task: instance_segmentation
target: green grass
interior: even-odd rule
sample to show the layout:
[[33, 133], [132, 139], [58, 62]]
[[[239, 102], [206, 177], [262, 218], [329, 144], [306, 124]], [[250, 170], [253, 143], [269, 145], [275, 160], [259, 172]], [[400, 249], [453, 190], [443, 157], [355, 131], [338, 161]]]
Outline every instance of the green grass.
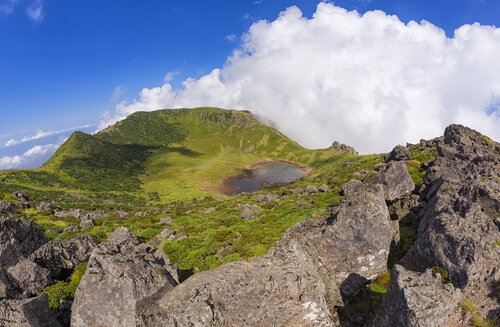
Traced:
[[478, 314], [479, 310], [479, 309], [475, 303], [468, 299], [465, 299], [460, 305], [461, 308], [472, 316], [470, 320], [470, 321], [471, 326], [478, 327], [497, 327], [498, 325], [498, 321], [494, 320], [486, 319], [482, 317]]
[[481, 316], [476, 315], [472, 317], [470, 322], [472, 326], [477, 327], [499, 327], [498, 322], [491, 320], [482, 318]]
[[419, 145], [413, 145], [409, 147], [412, 157], [412, 159], [406, 162], [408, 170], [415, 184], [417, 189], [423, 184], [423, 180], [426, 170], [423, 165], [426, 161], [433, 162], [437, 156], [437, 149], [434, 147], [427, 148], [427, 147]]
[[496, 240], [495, 242], [491, 242], [490, 245], [490, 246], [495, 247], [500, 247], [500, 239]]
[[441, 277], [441, 283], [444, 284], [450, 283], [454, 285], [455, 287], [457, 283], [455, 280], [449, 276], [449, 273], [445, 268], [436, 266], [432, 268], [432, 272], [440, 275]]
[[48, 295], [49, 308], [55, 311], [59, 309], [60, 305], [60, 300], [73, 300], [76, 290], [85, 272], [88, 263], [82, 263], [76, 267], [74, 271], [70, 277], [68, 281], [60, 281], [52, 285], [45, 288], [41, 293], [47, 293]]
[[470, 300], [469, 299], [465, 299], [460, 305], [461, 308], [465, 311], [470, 313], [474, 313], [478, 311], [478, 308], [475, 303], [474, 303]]
[[338, 311], [341, 317], [341, 321], [361, 317], [366, 318], [377, 310], [381, 303], [384, 295], [387, 291], [390, 280], [390, 272], [387, 271], [368, 283], [361, 291], [352, 298], [347, 300], [344, 307], [339, 307]]
[[389, 285], [390, 279], [390, 271], [387, 271], [387, 272], [379, 276], [368, 285], [369, 290], [373, 293], [381, 294], [385, 294], [387, 291]]

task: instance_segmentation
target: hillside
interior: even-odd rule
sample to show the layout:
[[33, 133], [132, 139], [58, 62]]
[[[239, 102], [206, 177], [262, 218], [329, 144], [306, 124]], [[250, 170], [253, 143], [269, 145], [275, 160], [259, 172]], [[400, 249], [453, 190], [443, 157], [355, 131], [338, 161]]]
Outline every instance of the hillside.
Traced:
[[94, 135], [89, 135], [79, 132], [74, 133], [40, 169], [19, 171], [10, 174], [12, 179], [24, 184], [88, 191], [155, 193], [163, 200], [176, 200], [209, 195], [218, 196], [217, 190], [224, 179], [232, 174], [236, 174], [249, 165], [268, 158], [275, 158], [307, 165], [311, 165], [334, 156], [337, 152], [333, 149], [321, 150], [309, 150], [302, 147], [276, 130], [261, 123], [248, 112], [210, 108], [163, 110], [151, 112], [138, 112]]
[[[208, 109], [165, 111], [131, 117], [134, 124], [145, 123], [135, 129], [126, 120], [96, 135], [75, 133], [41, 169], [0, 171], [0, 216], [0, 253], [9, 253], [0, 257], [0, 295], [8, 305], [0, 308], [0, 317], [24, 318], [33, 315], [55, 326], [88, 326], [99, 320], [107, 325], [184, 326], [262, 325], [263, 320], [277, 326], [411, 326], [415, 320], [427, 326], [445, 326], [457, 321], [458, 326], [495, 326], [498, 319], [497, 285], [499, 194], [498, 172], [500, 144], [476, 132], [457, 124], [447, 128], [444, 136], [414, 145], [397, 146], [387, 155], [357, 156], [342, 144], [326, 150], [307, 150], [245, 113]], [[257, 192], [226, 196], [212, 189], [181, 184], [201, 177], [195, 170], [203, 168], [221, 172], [215, 182], [234, 172], [228, 168], [216, 169], [225, 161], [239, 167], [270, 157], [293, 160], [309, 167], [310, 175], [285, 185], [266, 185]], [[174, 194], [148, 192], [148, 171], [167, 178], [157, 186]], [[233, 139], [250, 137], [249, 150]], [[29, 305], [29, 311], [15, 309]]]
[[[373, 175], [373, 167], [382, 160], [380, 155], [362, 156], [354, 155], [338, 147], [320, 150], [305, 149], [273, 128], [261, 123], [250, 112], [207, 108], [197, 108], [135, 113], [126, 119], [94, 135], [77, 132], [72, 135], [42, 168], [0, 172], [0, 196], [9, 201], [13, 192], [24, 191], [37, 203], [48, 202], [58, 210], [79, 209], [108, 211], [108, 218], [94, 220], [94, 225], [81, 230], [68, 230], [75, 220], [48, 215], [45, 211], [32, 208], [25, 212], [42, 225], [49, 236], [66, 239], [89, 232], [100, 239], [105, 239], [117, 225], [126, 225], [144, 240], [151, 240], [163, 230], [158, 221], [163, 215], [173, 218], [172, 226], [175, 232], [186, 237], [167, 241], [165, 246], [172, 259], [187, 271], [203, 270], [240, 258], [249, 258], [265, 253], [288, 227], [311, 216], [317, 217], [323, 214], [326, 206], [341, 199], [341, 185], [352, 177], [363, 179]], [[258, 193], [229, 197], [221, 194], [219, 188], [227, 177], [239, 174], [250, 165], [271, 158], [290, 161], [309, 167], [310, 176], [285, 186], [268, 186]], [[258, 203], [258, 197], [270, 193], [278, 197], [277, 202], [259, 206], [261, 220], [241, 220], [239, 207]], [[328, 194], [288, 194], [288, 189], [303, 188], [309, 185], [319, 188], [323, 183], [333, 190]], [[125, 219], [114, 214], [117, 209], [140, 214]], [[219, 248], [233, 242], [234, 247], [221, 256], [217, 254]], [[151, 212], [153, 206], [157, 212]]]

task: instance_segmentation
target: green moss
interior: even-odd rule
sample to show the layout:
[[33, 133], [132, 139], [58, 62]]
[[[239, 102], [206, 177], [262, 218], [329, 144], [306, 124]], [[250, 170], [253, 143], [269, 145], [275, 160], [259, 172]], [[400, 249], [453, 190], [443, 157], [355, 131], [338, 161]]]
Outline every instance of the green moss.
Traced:
[[465, 299], [460, 305], [461, 308], [465, 311], [470, 313], [474, 313], [478, 311], [478, 308], [475, 303], [474, 303], [470, 300], [469, 299]]
[[387, 291], [389, 285], [390, 279], [390, 271], [387, 271], [387, 272], [379, 276], [374, 280], [369, 283], [368, 286], [369, 290], [373, 293], [381, 294], [385, 294]]
[[68, 281], [60, 281], [52, 285], [45, 288], [42, 292], [48, 294], [49, 308], [55, 311], [59, 309], [60, 305], [60, 300], [73, 300], [77, 288], [82, 278], [85, 273], [87, 267], [87, 263], [82, 263], [76, 267], [73, 273]]
[[449, 275], [449, 273], [445, 268], [436, 266], [432, 268], [432, 272], [440, 275], [441, 277], [441, 283], [444, 284], [451, 283], [454, 285], [456, 285], [456, 281], [452, 278]]
[[409, 173], [416, 186], [417, 190], [423, 183], [423, 179], [425, 175], [426, 169], [422, 166], [426, 161], [433, 162], [437, 156], [437, 151], [435, 147], [428, 148], [420, 145], [413, 145], [409, 148], [413, 159], [406, 162]]
[[16, 204], [20, 202], [20, 200], [13, 195], [11, 194], [8, 194], [4, 195], [2, 200], [4, 201], [11, 202]]
[[485, 319], [479, 316], [476, 315], [471, 318], [471, 325], [475, 327], [498, 327], [498, 323], [496, 321]]
[[449, 194], [454, 194], [455, 192], [455, 191], [451, 186], [447, 186], [443, 188], [443, 191]]
[[500, 239], [498, 240], [494, 241], [496, 242], [492, 242], [491, 241], [490, 246], [495, 247], [500, 247]]

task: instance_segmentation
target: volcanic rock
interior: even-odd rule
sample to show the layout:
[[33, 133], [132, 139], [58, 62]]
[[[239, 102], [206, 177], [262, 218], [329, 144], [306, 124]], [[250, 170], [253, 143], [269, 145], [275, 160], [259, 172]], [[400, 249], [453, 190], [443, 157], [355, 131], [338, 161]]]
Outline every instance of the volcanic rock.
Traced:
[[154, 255], [155, 249], [145, 244], [140, 244], [134, 235], [123, 226], [115, 230], [105, 243], [101, 244], [94, 249], [90, 258], [87, 270], [78, 287], [72, 309], [72, 326], [135, 326], [136, 308], [136, 302], [154, 293], [163, 287], [167, 289], [172, 288], [177, 284], [167, 271], [165, 266], [156, 260]]

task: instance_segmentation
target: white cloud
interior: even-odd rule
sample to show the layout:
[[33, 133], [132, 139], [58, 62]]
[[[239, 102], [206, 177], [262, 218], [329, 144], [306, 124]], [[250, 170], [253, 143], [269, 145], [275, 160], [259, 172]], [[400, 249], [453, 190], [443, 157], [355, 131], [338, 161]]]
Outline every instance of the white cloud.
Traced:
[[10, 139], [6, 142], [5, 147], [8, 147], [16, 144], [17, 143], [15, 139]]
[[226, 36], [225, 39], [230, 42], [235, 42], [237, 40], [237, 36], [234, 34], [230, 34]]
[[48, 154], [53, 154], [61, 144], [47, 144], [45, 145], [36, 145], [29, 149], [21, 155], [5, 156], [0, 158], [0, 169], [4, 169], [17, 168], [24, 165], [29, 164], [37, 160], [38, 157], [47, 155]]
[[167, 83], [171, 82], [175, 77], [176, 76], [179, 74], [179, 71], [174, 71], [170, 72], [167, 72], [169, 73], [165, 74], [164, 78], [164, 82]]
[[45, 131], [41, 130], [37, 130], [36, 134], [32, 136], [24, 136], [20, 143], [28, 142], [29, 141], [38, 139], [46, 137], [54, 134], [58, 132]]
[[41, 139], [49, 136], [61, 134], [81, 129], [83, 129], [91, 127], [93, 125], [84, 125], [82, 126], [74, 127], [66, 129], [53, 131], [46, 131], [39, 129], [35, 134], [35, 135], [28, 136], [24, 136], [22, 139], [18, 140], [14, 139], [10, 139], [6, 142], [5, 147], [13, 146], [14, 145], [24, 143], [35, 140]]
[[26, 12], [28, 16], [31, 20], [35, 22], [39, 22], [43, 20], [44, 18], [44, 13], [43, 0], [35, 0], [27, 7]]
[[26, 157], [32, 157], [34, 156], [47, 154], [48, 152], [55, 151], [59, 145], [52, 144], [49, 144], [45, 145], [36, 145], [25, 152], [24, 155]]
[[354, 11], [348, 11], [329, 3], [320, 3], [312, 18], [305, 18], [297, 7], [290, 7], [272, 22], [262, 21], [254, 23], [244, 37], [242, 46], [229, 57], [225, 65], [198, 79], [190, 78], [184, 81], [182, 88], [176, 89], [167, 81], [161, 86], [143, 89], [135, 102], [118, 104], [114, 114], [101, 124], [101, 128], [139, 110], [148, 111], [164, 108], [208, 106], [249, 109], [276, 122], [281, 131], [307, 147], [327, 147], [335, 140], [352, 145], [362, 152], [380, 152], [389, 150], [398, 143], [412, 142], [440, 135], [449, 123], [461, 123], [476, 129], [495, 139], [500, 139], [499, 114], [491, 114], [491, 109], [500, 99], [500, 59], [500, 29], [477, 24], [461, 26], [450, 39], [442, 30], [427, 21], [403, 23], [395, 16], [388, 15], [381, 11], [372, 11], [361, 15]]
[[14, 12], [15, 8], [15, 6], [21, 1], [19, 0], [0, 0], [0, 14], [8, 15]]
[[15, 156], [9, 156], [1, 157], [0, 160], [0, 169], [8, 169], [18, 167], [22, 162], [22, 157], [17, 155]]

